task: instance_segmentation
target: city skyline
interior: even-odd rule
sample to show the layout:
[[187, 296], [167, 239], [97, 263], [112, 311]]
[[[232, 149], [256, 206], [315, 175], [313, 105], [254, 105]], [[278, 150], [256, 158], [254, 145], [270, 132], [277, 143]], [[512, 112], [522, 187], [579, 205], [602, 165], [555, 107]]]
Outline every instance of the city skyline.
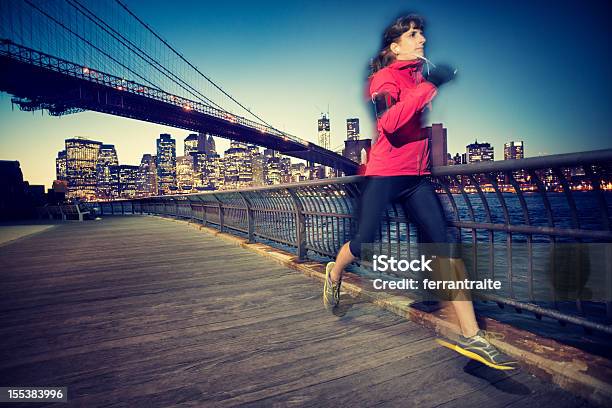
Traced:
[[[184, 151], [182, 156], [177, 156], [176, 141], [170, 134], [160, 134], [156, 141], [157, 147], [156, 156], [144, 152], [139, 166], [118, 163], [115, 145], [81, 138], [65, 139], [65, 149], [57, 153], [56, 164], [57, 176], [50, 193], [56, 199], [58, 194], [66, 194], [67, 199], [102, 200], [128, 199], [164, 195], [185, 194], [221, 190], [228, 190], [304, 181], [329, 177], [323, 166], [308, 167], [303, 163], [291, 163], [291, 159], [271, 149], [264, 149], [262, 153], [256, 145], [233, 141], [222, 157], [216, 152], [214, 138], [209, 134], [189, 134], [183, 141]], [[424, 129], [424, 134], [430, 138], [432, 146], [432, 162], [450, 166], [488, 161], [494, 161], [494, 149], [488, 142], [476, 142], [466, 145], [466, 153], [446, 153], [446, 128], [440, 123]], [[530, 173], [521, 169], [512, 172], [515, 182], [505, 172], [499, 172], [496, 177], [499, 189], [504, 192], [514, 192], [518, 182], [522, 191], [534, 191], [538, 188]], [[593, 188], [583, 167], [579, 166], [562, 169], [565, 179], [571, 189], [587, 191]], [[535, 172], [549, 191], [561, 191], [562, 184], [553, 169], [540, 169]], [[504, 144], [503, 160], [515, 160], [524, 158], [525, 145], [523, 141], [510, 141]], [[365, 140], [347, 139], [347, 151], [342, 153], [347, 157], [358, 156]], [[612, 190], [608, 169], [595, 166], [590, 169], [602, 177], [601, 189]], [[475, 176], [484, 192], [494, 192], [495, 188], [483, 174]], [[466, 193], [477, 193], [471, 179], [460, 176]], [[459, 179], [454, 179], [449, 186], [452, 193], [460, 193]], [[44, 186], [29, 186], [34, 189], [44, 191]], [[347, 125], [349, 136], [351, 126]]]
[[[216, 150], [216, 143], [212, 134], [202, 133], [190, 133], [183, 140], [183, 155], [177, 148], [177, 140], [170, 134], [162, 132], [156, 140], [156, 153], [143, 152], [139, 165], [119, 163], [117, 150], [114, 145], [81, 137], [65, 139], [65, 150], [58, 151], [56, 159], [56, 175], [53, 182], [53, 190], [57, 192], [66, 191], [69, 197], [92, 199], [134, 198], [146, 196], [191, 193], [200, 191], [221, 190], [295, 182], [337, 176], [330, 171], [324, 171], [324, 165], [307, 166], [303, 163], [291, 163], [291, 158], [271, 149], [264, 149], [262, 154], [259, 147], [253, 144], [232, 141], [221, 157]], [[447, 151], [447, 130], [442, 123], [423, 128], [423, 135], [430, 139], [432, 166], [454, 165], [494, 160], [494, 149], [489, 143], [476, 141], [465, 146], [466, 153], [453, 155]], [[359, 139], [359, 122], [357, 118], [348, 118], [347, 123], [347, 137], [342, 154], [346, 157], [363, 164], [367, 157], [366, 150], [370, 144], [371, 139]], [[504, 144], [503, 161], [524, 158], [525, 147], [523, 141], [510, 141]], [[325, 133], [327, 118], [324, 114], [318, 123]], [[524, 174], [519, 179], [524, 182]]]
[[[443, 123], [448, 130], [448, 152], [462, 152], [465, 145], [475, 140], [486, 140], [500, 153], [508, 140], [523, 140], [529, 145], [525, 157], [611, 147], [607, 131], [612, 124], [608, 114], [611, 103], [605, 90], [610, 88], [610, 79], [605, 71], [611, 53], [605, 43], [611, 31], [605, 22], [610, 13], [606, 5], [593, 4], [577, 9], [567, 2], [556, 3], [553, 10], [546, 2], [502, 4], [480, 4], [468, 13], [464, 4], [439, 1], [420, 5], [414, 9], [427, 17], [427, 56], [434, 62], [451, 62], [460, 70], [457, 81], [439, 92], [429, 117], [428, 123]], [[316, 119], [329, 103], [331, 147], [336, 149], [346, 138], [346, 118], [359, 118], [361, 138], [373, 136], [372, 108], [363, 97], [367, 60], [376, 53], [382, 30], [405, 6], [399, 2], [383, 4], [374, 11], [367, 2], [353, 2], [349, 5], [330, 4], [322, 15], [316, 3], [306, 5], [269, 3], [259, 6], [249, 4], [211, 5], [214, 12], [195, 2], [186, 2], [183, 8], [160, 3], [129, 1], [128, 6], [234, 96], [280, 129], [312, 142], [317, 143]], [[0, 97], [0, 160], [20, 160], [24, 175], [31, 183], [49, 185], [53, 175], [58, 144], [67, 138], [79, 136], [115, 145], [121, 162], [137, 165], [143, 152], [153, 152], [155, 148], [151, 135], [185, 132], [173, 128], [88, 112], [58, 118], [11, 110], [10, 96], [3, 93]], [[224, 58], [233, 47], [239, 50], [236, 58], [248, 60], [248, 80], [243, 79], [245, 67]], [[576, 29], [566, 22], [573, 20], [589, 22]], [[228, 21], [241, 21], [231, 30], [224, 30]], [[229, 145], [229, 140], [218, 139], [221, 151]], [[584, 64], [579, 61], [581, 55], [590, 57]], [[226, 39], [222, 42], [214, 41], [220, 34]], [[179, 18], [184, 24], [174, 24]]]
[[[231, 141], [227, 149], [217, 151], [215, 138], [210, 133], [187, 133], [185, 137], [162, 132], [155, 141], [156, 148], [151, 152], [142, 152], [140, 160], [135, 163], [126, 163], [119, 160], [119, 154], [114, 144], [81, 136], [66, 138], [64, 150], [58, 150], [55, 159], [55, 176], [46, 187], [53, 187], [58, 180], [66, 180], [66, 165], [68, 142], [77, 141], [99, 145], [97, 156], [98, 166], [102, 163], [106, 166], [115, 166], [117, 170], [130, 167], [137, 168], [147, 161], [154, 159], [155, 185], [165, 177], [159, 166], [160, 143], [167, 142], [172, 163], [167, 170], [168, 175], [173, 174], [167, 184], [180, 188], [179, 173], [180, 161], [187, 166], [185, 160], [189, 158], [191, 171], [204, 171], [212, 163], [208, 163], [213, 156], [222, 162], [231, 157], [236, 148], [249, 150], [260, 155], [259, 149], [263, 149], [263, 155], [282, 157], [291, 166], [298, 165], [307, 172], [312, 171], [315, 178], [335, 177], [330, 173], [316, 173], [326, 167], [316, 164], [311, 170], [303, 160], [283, 155], [274, 150], [252, 144], [235, 141]], [[431, 140], [431, 166], [467, 164], [483, 161], [495, 161], [525, 158], [525, 143], [521, 140], [503, 142], [503, 149], [495, 156], [494, 147], [486, 141], [476, 139], [454, 154], [447, 147], [447, 128], [441, 123], [435, 123], [423, 128], [424, 135]], [[359, 163], [365, 161], [366, 157], [360, 149], [369, 148], [371, 140], [359, 137], [359, 118], [346, 118], [346, 142], [358, 143], [339, 153]], [[108, 184], [110, 176], [107, 169], [102, 177], [98, 174], [97, 183]], [[171, 194], [176, 193], [163, 188], [163, 180], [159, 190], [159, 194]], [[324, 125], [329, 122], [329, 116], [322, 115]], [[24, 176], [24, 180], [28, 181], [32, 186], [37, 184], [32, 182]], [[177, 144], [183, 146], [181, 156]], [[321, 117], [317, 125], [321, 127]]]
[[[437, 141], [437, 146], [443, 146], [443, 150], [438, 151], [432, 146], [432, 165], [440, 165], [440, 160], [436, 161], [439, 157], [447, 157], [443, 165], [462, 164], [468, 164], [474, 162], [481, 161], [481, 159], [472, 160], [465, 155], [469, 152], [471, 146], [478, 145], [487, 145], [490, 149], [490, 153], [484, 160], [507, 160], [506, 153], [507, 145], [517, 142], [511, 141], [503, 141], [503, 149], [497, 149], [499, 155], [500, 150], [504, 157], [494, 157], [494, 146], [485, 140], [478, 141], [476, 137], [473, 143], [468, 143], [453, 155], [453, 151], [447, 146], [447, 128], [441, 123], [433, 123], [428, 126], [423, 128], [427, 135]], [[226, 140], [219, 136], [215, 136], [218, 139], [210, 141], [214, 135], [206, 134], [209, 139], [202, 141], [192, 138], [198, 135], [183, 129], [168, 128], [186, 135], [183, 137], [174, 133], [159, 133], [158, 136], [169, 136], [176, 145], [176, 140], [182, 140], [183, 144], [183, 157], [189, 154], [189, 149], [193, 149], [197, 150], [203, 148], [199, 143], [210, 143], [214, 146], [216, 142], [220, 140], [227, 141], [227, 148], [219, 151], [225, 152], [232, 148], [232, 145], [237, 142]], [[75, 136], [64, 139], [81, 139], [97, 143], [101, 143], [103, 148], [105, 146], [112, 148], [115, 161], [122, 166], [136, 166], [141, 165], [146, 156], [156, 157], [155, 153], [158, 147], [159, 140], [155, 138], [154, 146], [158, 146], [149, 152], [142, 152], [140, 158], [134, 162], [123, 162], [118, 159], [119, 153], [114, 144], [98, 141], [86, 136]], [[355, 140], [364, 140], [365, 138], [359, 134], [359, 118], [345, 118], [345, 137], [344, 141]], [[57, 180], [59, 155], [67, 153], [64, 151], [57, 151], [58, 157], [54, 159], [55, 177], [50, 178], [47, 183], [36, 183], [28, 179], [22, 165], [22, 170], [24, 173], [24, 179], [29, 181], [33, 185], [42, 185], [49, 187]], [[317, 120], [317, 128], [321, 130], [322, 122], [325, 129], [329, 129], [330, 118], [328, 114], [323, 114]], [[528, 157], [532, 157], [536, 155], [525, 155], [523, 140], [520, 141], [521, 146], [520, 157], [509, 157], [513, 159]], [[458, 155], [462, 156], [462, 163], [455, 163], [452, 158]], [[360, 158], [349, 155], [347, 157], [359, 162]], [[175, 147], [175, 159], [179, 158], [179, 150]], [[188, 147], [189, 140], [197, 142]], [[296, 158], [291, 158], [299, 163], [304, 162]], [[317, 136], [321, 138], [321, 131], [319, 130]], [[325, 177], [332, 177], [328, 173]], [[265, 150], [265, 147], [258, 147]], [[356, 134], [354, 129], [356, 126]], [[434, 129], [433, 135], [432, 128]]]
[[104, 200], [193, 193], [205, 191], [234, 189], [302, 181], [323, 177], [323, 166], [317, 165], [310, 167], [302, 163], [291, 163], [291, 159], [272, 149], [264, 149], [262, 153], [259, 146], [233, 140], [221, 156], [216, 152], [216, 142], [211, 134], [191, 133], [183, 139], [183, 155], [177, 148], [177, 140], [170, 134], [162, 132], [156, 140], [157, 151], [153, 154], [144, 151], [139, 165], [120, 164], [115, 146], [101, 141], [78, 137], [65, 139], [65, 148], [56, 154], [56, 176], [51, 189], [54, 194], [65, 194], [67, 199]]

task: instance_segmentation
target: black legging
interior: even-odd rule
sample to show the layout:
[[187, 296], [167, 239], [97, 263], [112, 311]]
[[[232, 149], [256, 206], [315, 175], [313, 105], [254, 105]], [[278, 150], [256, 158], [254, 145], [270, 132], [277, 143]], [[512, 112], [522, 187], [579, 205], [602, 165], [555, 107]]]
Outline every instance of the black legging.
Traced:
[[395, 176], [381, 177], [371, 176], [366, 181], [366, 186], [362, 195], [359, 208], [359, 222], [358, 233], [349, 243], [349, 247], [352, 254], [357, 257], [361, 256], [361, 245], [373, 243], [378, 229], [382, 213], [391, 202], [398, 198], [404, 211], [417, 226], [423, 235], [425, 243], [444, 243], [449, 242], [447, 236], [447, 224], [441, 204], [429, 180], [423, 176]]

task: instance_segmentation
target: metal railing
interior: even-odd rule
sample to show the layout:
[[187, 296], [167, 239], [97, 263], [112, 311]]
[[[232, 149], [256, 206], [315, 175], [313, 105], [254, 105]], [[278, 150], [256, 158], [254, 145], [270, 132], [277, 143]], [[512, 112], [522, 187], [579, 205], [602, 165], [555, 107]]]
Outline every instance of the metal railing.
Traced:
[[[504, 296], [488, 295], [484, 299], [512, 307], [519, 311], [526, 310], [534, 313], [536, 317], [548, 316], [562, 323], [575, 323], [587, 329], [611, 333], [612, 304], [608, 301], [612, 296], [612, 257], [608, 252], [605, 272], [607, 301], [600, 305], [604, 311], [598, 314], [587, 308], [582, 300], [577, 300], [574, 312], [562, 311], [558, 301], [545, 306], [534, 301], [534, 281], [541, 280], [535, 265], [535, 247], [543, 242], [552, 247], [558, 242], [597, 243], [612, 242], [610, 215], [612, 196], [602, 188], [602, 180], [610, 180], [612, 164], [612, 149], [597, 151], [433, 168], [431, 178], [447, 211], [449, 225], [461, 242], [484, 247], [489, 254], [474, 256], [473, 269], [486, 268], [492, 276], [500, 270], [510, 289]], [[354, 213], [365, 179], [360, 176], [347, 177], [229, 191], [218, 191], [185, 195], [163, 196], [92, 204], [94, 210], [104, 215], [131, 214], [155, 214], [186, 219], [246, 237], [250, 242], [264, 241], [277, 243], [296, 253], [298, 259], [334, 257], [341, 246], [356, 233], [357, 221]], [[393, 243], [418, 241], [418, 232], [397, 202], [387, 208], [382, 220], [377, 241], [381, 250], [401, 247]], [[517, 280], [526, 282], [527, 300], [516, 297]], [[519, 262], [513, 258], [520, 247], [525, 250]], [[505, 256], [499, 256], [500, 246]]]
[[38, 217], [42, 219], [54, 219], [66, 221], [71, 220], [83, 221], [85, 216], [90, 214], [89, 208], [83, 204], [62, 204], [60, 205], [48, 205], [36, 208]]

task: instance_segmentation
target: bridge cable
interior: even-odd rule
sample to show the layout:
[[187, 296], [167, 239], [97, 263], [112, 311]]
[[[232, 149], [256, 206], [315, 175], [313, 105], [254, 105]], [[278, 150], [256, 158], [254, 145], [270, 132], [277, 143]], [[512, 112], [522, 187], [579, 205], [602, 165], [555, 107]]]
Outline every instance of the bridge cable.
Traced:
[[117, 60], [113, 57], [96, 46], [89, 41], [73, 31], [62, 23], [32, 3], [28, 0], [24, 0], [28, 5], [35, 9], [48, 18], [83, 41], [115, 62], [121, 66], [137, 76], [146, 82], [151, 86], [156, 89], [163, 92], [161, 88], [151, 82]]
[[[114, 38], [131, 51], [142, 59], [147, 63], [180, 87], [197, 98], [206, 105], [211, 106], [211, 103], [224, 112], [224, 109], [219, 105], [205, 96], [154, 58], [135, 44], [118, 32], [103, 20], [97, 16], [85, 6], [77, 0], [66, 0], [66, 2], [95, 24]], [[78, 6], [86, 11], [90, 15], [87, 15], [77, 7]], [[112, 33], [100, 25], [101, 23], [113, 32]], [[94, 21], [91, 16], [100, 22]], [[172, 75], [175, 79], [172, 78], [168, 75]], [[157, 67], [161, 67], [165, 72]], [[182, 82], [185, 86], [181, 85]], [[117, 37], [118, 35], [121, 39]]]
[[119, 5], [156, 37], [193, 69], [210, 83], [221, 92], [242, 108], [269, 127], [286, 136], [286, 133], [281, 131], [270, 124], [251, 111], [234, 98], [220, 87], [204, 74], [196, 67], [192, 64], [186, 59], [175, 49], [155, 32], [150, 26], [143, 21], [131, 11], [127, 7], [121, 0], [115, 0]]

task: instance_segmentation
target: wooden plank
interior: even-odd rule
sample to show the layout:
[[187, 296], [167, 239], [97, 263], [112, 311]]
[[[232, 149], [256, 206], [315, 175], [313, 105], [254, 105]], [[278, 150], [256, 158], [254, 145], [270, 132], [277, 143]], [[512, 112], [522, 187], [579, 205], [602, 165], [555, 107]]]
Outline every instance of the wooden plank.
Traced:
[[543, 384], [533, 376], [495, 376], [493, 372], [475, 363], [468, 363], [464, 371], [471, 376], [481, 379], [482, 385], [466, 393], [456, 393], [452, 399], [439, 406], [447, 408], [455, 407], [459, 405], [470, 406], [484, 406], [493, 408], [502, 407], [520, 407], [549, 406], [553, 400], [555, 408], [565, 408], [587, 406], [586, 402], [549, 384]]
[[[261, 336], [254, 336], [255, 346], [247, 336], [238, 336], [239, 330], [225, 331], [214, 339], [209, 338], [211, 333], [205, 333], [187, 338], [174, 340], [171, 344], [163, 341], [142, 343], [129, 347], [113, 348], [102, 352], [104, 358], [96, 357], [95, 361], [84, 362], [76, 371], [70, 371], [67, 378], [78, 379], [93, 372], [104, 373], [110, 370], [117, 376], [123, 374], [128, 382], [134, 380], [129, 378], [137, 368], [140, 374], [139, 381], [150, 373], [173, 371], [185, 364], [202, 367], [222, 361], [241, 362], [247, 355], [260, 369], [267, 365], [271, 367], [280, 367], [293, 362], [285, 348], [301, 349], [292, 356], [297, 360], [314, 356], [324, 351], [316, 341], [311, 341], [315, 337], [329, 333], [330, 327], [315, 327], [308, 332], [295, 330], [293, 325], [290, 331], [279, 332], [277, 325], [274, 329], [270, 328], [263, 330], [270, 340], [266, 342], [261, 340]], [[343, 335], [359, 331], [355, 327], [349, 326], [329, 337], [329, 341], [335, 341], [336, 346], [342, 345]], [[391, 337], [410, 331], [410, 326], [402, 324], [391, 326], [383, 333]], [[369, 342], [379, 334], [375, 329], [361, 332], [355, 339], [357, 344]], [[18, 371], [26, 374], [36, 367], [34, 363], [30, 366], [18, 367]], [[51, 379], [50, 374], [37, 372], [43, 379]], [[226, 369], [217, 366], [216, 371]], [[351, 348], [346, 343], [344, 348]], [[270, 359], [271, 354], [274, 358]]]

